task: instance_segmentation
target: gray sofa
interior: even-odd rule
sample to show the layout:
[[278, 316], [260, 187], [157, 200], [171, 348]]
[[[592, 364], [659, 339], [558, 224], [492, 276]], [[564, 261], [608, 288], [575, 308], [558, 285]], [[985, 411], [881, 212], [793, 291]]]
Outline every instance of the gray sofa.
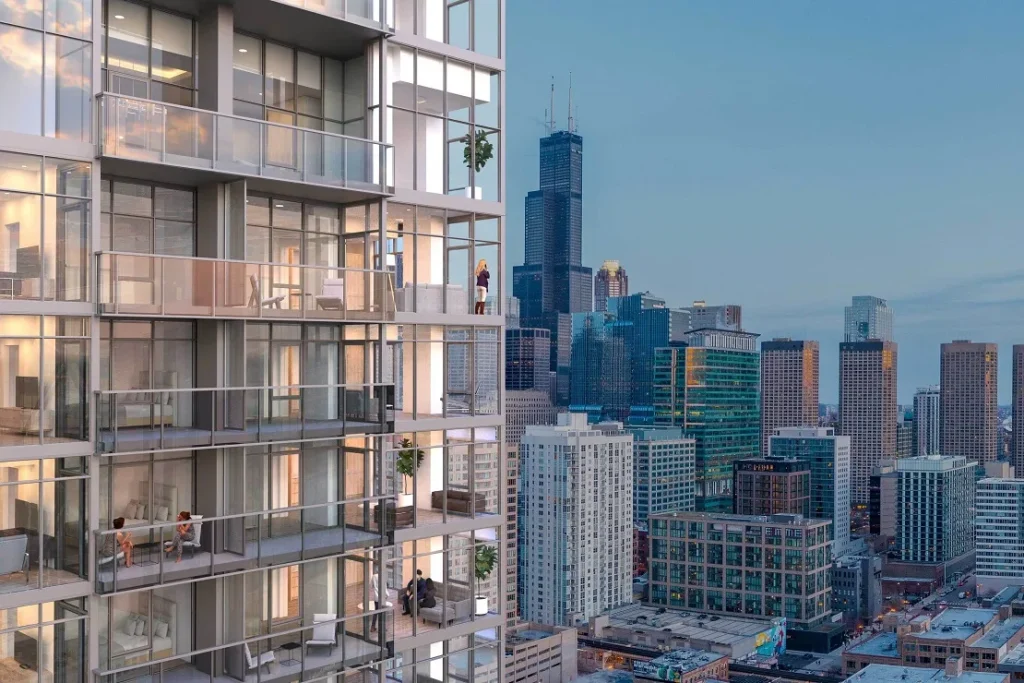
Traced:
[[[439, 582], [435, 584], [435, 591], [436, 606], [431, 608], [418, 608], [418, 614], [424, 623], [432, 623], [440, 625], [447, 625], [470, 618], [474, 611], [475, 603], [475, 597], [466, 586], [448, 584], [446, 592], [444, 583]], [[446, 599], [442, 596], [448, 595]]]

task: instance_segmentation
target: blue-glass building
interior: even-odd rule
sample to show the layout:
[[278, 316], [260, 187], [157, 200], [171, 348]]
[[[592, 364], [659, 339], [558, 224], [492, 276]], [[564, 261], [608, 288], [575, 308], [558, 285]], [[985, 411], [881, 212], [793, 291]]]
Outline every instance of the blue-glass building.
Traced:
[[550, 370], [556, 373], [556, 394], [560, 404], [568, 405], [570, 392], [569, 384], [572, 314], [592, 311], [592, 269], [582, 266], [582, 136], [568, 131], [558, 131], [540, 140], [540, 189], [528, 193], [525, 202], [525, 263], [513, 268], [513, 293], [521, 302], [520, 318], [522, 326], [548, 329], [551, 333]]
[[655, 349], [669, 345], [670, 313], [663, 300], [645, 292], [629, 296], [608, 298], [608, 311], [573, 314], [570, 392], [571, 405], [600, 406], [602, 418], [625, 422], [633, 418], [640, 420], [639, 424], [654, 424], [653, 374]]

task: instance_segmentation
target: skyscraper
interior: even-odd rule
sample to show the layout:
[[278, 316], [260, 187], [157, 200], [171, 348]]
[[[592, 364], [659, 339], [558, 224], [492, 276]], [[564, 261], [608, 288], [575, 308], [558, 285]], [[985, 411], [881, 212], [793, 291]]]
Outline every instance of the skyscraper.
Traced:
[[866, 505], [869, 501], [869, 483], [872, 467], [896, 456], [897, 394], [897, 344], [887, 341], [841, 342], [839, 387], [840, 393], [840, 434], [850, 437], [851, 457], [851, 503]]
[[608, 312], [574, 313], [571, 362], [570, 404], [574, 410], [588, 412], [596, 417], [624, 421], [629, 412], [631, 385], [629, 354], [629, 341], [633, 327], [628, 323], [619, 321], [614, 313]]
[[626, 271], [616, 260], [606, 260], [594, 277], [594, 311], [604, 311], [608, 310], [607, 304], [610, 297], [623, 297], [629, 295], [628, 278]]
[[627, 296], [613, 297], [608, 300], [608, 307], [620, 324], [625, 324], [627, 359], [629, 370], [630, 384], [629, 405], [634, 408], [641, 408], [653, 415], [653, 372], [655, 349], [668, 346], [670, 339], [671, 313], [664, 300], [647, 292]]
[[505, 385], [506, 389], [516, 391], [534, 390], [550, 394], [551, 375], [549, 367], [551, 340], [550, 330], [542, 328], [520, 328], [516, 329], [506, 329]]
[[632, 599], [633, 489], [633, 437], [618, 423], [588, 424], [584, 414], [562, 413], [556, 427], [529, 427], [520, 444], [519, 568], [520, 584], [520, 613], [524, 620], [556, 625], [575, 625]]
[[815, 341], [795, 341], [787, 339], [777, 339], [761, 343], [761, 454], [769, 453], [768, 442], [777, 427], [817, 427], [819, 408], [819, 344]]
[[978, 596], [991, 596], [1009, 585], [1018, 586], [1024, 584], [1024, 485], [1024, 478], [1003, 479], [995, 478], [986, 478], [978, 481], [976, 495], [977, 520], [976, 525], [976, 559]]
[[900, 561], [905, 562], [935, 564], [951, 562], [973, 551], [975, 546], [975, 471], [977, 463], [958, 456], [930, 455], [897, 460], [896, 542]]
[[521, 302], [521, 322], [526, 327], [542, 327], [550, 330], [552, 337], [551, 370], [557, 374], [557, 396], [561, 405], [569, 402], [569, 364], [571, 340], [571, 314], [593, 310], [592, 292], [593, 282], [592, 269], [582, 266], [582, 137], [572, 130], [554, 132], [540, 140], [540, 188], [526, 195], [526, 211], [525, 264], [513, 268], [513, 293]]
[[742, 311], [741, 306], [733, 304], [723, 305], [707, 305], [705, 301], [694, 301], [692, 306], [679, 309], [685, 316], [687, 321], [687, 332], [702, 329], [715, 329], [738, 332], [742, 330]]
[[658, 428], [644, 427], [627, 430], [634, 436], [634, 452], [633, 499], [634, 505], [633, 522], [646, 528], [648, 515], [671, 511], [688, 511], [694, 509], [695, 441], [691, 438], [685, 437], [681, 428], [665, 427]]
[[1013, 425], [1010, 460], [1015, 469], [1015, 476], [1024, 479], [1024, 428], [1015, 428], [1024, 425], [1024, 345], [1013, 345], [1012, 372], [1012, 425]]
[[[0, 377], [0, 681], [286, 681], [502, 680], [504, 530], [501, 399], [504, 205], [504, 1], [487, 4], [496, 15], [448, 45], [445, 7], [418, 1], [415, 13], [387, 12], [384, 3], [100, 2], [14, 3], [3, 19], [5, 38], [22, 46], [0, 57], [13, 115], [0, 117], [0, 202], [3, 212]], [[400, 594], [418, 570], [435, 581], [437, 605], [460, 605], [458, 614], [414, 606], [403, 616]], [[493, 314], [467, 317], [473, 263], [489, 261]], [[119, 529], [131, 532], [134, 549], [118, 542]]]
[[751, 515], [797, 514], [808, 517], [811, 483], [811, 468], [809, 462], [794, 458], [755, 458], [735, 461], [734, 466], [734, 481], [733, 486], [734, 514]]
[[669, 347], [655, 349], [653, 379], [654, 420], [656, 425], [686, 427], [686, 350], [687, 346], [685, 342], [671, 342]]
[[914, 442], [916, 451], [914, 456], [940, 454], [940, 387], [936, 385], [917, 389], [914, 398]]
[[759, 361], [755, 333], [707, 329], [689, 333], [687, 346], [659, 348], [655, 355], [655, 424], [683, 426], [687, 435], [696, 439], [697, 496], [696, 509], [711, 512], [731, 511], [733, 464], [736, 460], [758, 456], [760, 446]]
[[960, 456], [983, 464], [997, 459], [999, 448], [999, 429], [997, 395], [997, 345], [987, 343], [975, 343], [965, 340], [959, 340], [942, 344], [940, 360], [940, 430], [941, 454], [947, 456]]
[[845, 308], [845, 331], [844, 342], [883, 341], [893, 341], [893, 315], [892, 310], [888, 308], [886, 300], [871, 296], [853, 296], [852, 305]]
[[772, 458], [796, 458], [809, 464], [811, 471], [808, 517], [833, 520], [834, 543], [832, 547], [835, 558], [844, 555], [850, 542], [851, 525], [850, 474], [850, 437], [836, 434], [833, 428], [778, 428], [770, 438], [769, 451]]

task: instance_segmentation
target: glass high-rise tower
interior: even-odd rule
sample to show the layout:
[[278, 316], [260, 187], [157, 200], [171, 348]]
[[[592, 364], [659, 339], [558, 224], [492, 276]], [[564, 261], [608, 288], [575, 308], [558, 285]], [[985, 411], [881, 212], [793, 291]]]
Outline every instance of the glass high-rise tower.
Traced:
[[[503, 440], [504, 0], [337, 2], [178, 0], [39, 0], [0, 14], [0, 42], [20, 47], [0, 53], [0, 80], [8, 91], [0, 124], [0, 681], [70, 683], [135, 681], [368, 683], [387, 680], [500, 681], [502, 674], [506, 548]], [[473, 315], [474, 268], [483, 258], [492, 277], [485, 313]], [[420, 574], [434, 586], [433, 605], [401, 599]]]
[[582, 136], [572, 131], [556, 131], [540, 140], [540, 188], [527, 194], [525, 205], [525, 264], [513, 268], [514, 295], [521, 301], [521, 324], [525, 327], [544, 327], [552, 332], [551, 371], [556, 373], [556, 394], [560, 403], [569, 404], [569, 365], [571, 342], [572, 314], [592, 311], [592, 269], [582, 266]]
[[683, 427], [687, 436], [696, 439], [696, 510], [710, 512], [730, 512], [732, 508], [732, 491], [733, 465], [736, 460], [757, 457], [760, 447], [760, 365], [755, 333], [707, 329], [690, 332], [687, 344], [657, 349], [654, 356], [653, 381], [655, 424]]

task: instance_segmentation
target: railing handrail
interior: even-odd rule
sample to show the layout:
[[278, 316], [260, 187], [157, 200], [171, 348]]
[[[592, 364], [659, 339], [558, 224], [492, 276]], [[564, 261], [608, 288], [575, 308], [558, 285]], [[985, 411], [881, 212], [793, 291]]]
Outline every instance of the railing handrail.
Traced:
[[299, 511], [345, 505], [378, 502], [382, 500], [393, 500], [396, 495], [392, 493], [347, 500], [295, 506], [243, 513], [233, 513], [228, 515], [204, 516], [200, 519], [195, 518], [183, 521], [171, 520], [164, 522], [155, 522], [144, 525], [135, 525], [118, 529], [98, 529], [94, 531], [96, 537], [101, 537], [120, 533], [172, 527], [187, 523], [195, 523], [204, 524], [208, 522], [222, 521], [266, 515], [279, 515]]
[[[292, 264], [230, 259], [196, 256], [153, 254], [137, 252], [127, 252], [104, 250], [98, 250], [93, 253], [98, 257], [112, 256], [144, 257], [166, 259], [173, 259], [189, 261], [204, 261], [218, 263], [279, 267], [333, 270], [374, 274], [393, 275], [394, 271], [343, 266], [325, 266], [310, 264]], [[314, 233], [318, 234], [335, 234], [333, 233]]]
[[101, 389], [95, 390], [95, 394], [109, 395], [133, 393], [166, 393], [232, 391], [260, 391], [290, 389], [329, 389], [377, 387], [397, 386], [394, 382], [365, 382], [361, 383], [330, 384], [318, 385], [284, 385], [240, 387], [202, 387], [135, 389]]
[[157, 105], [162, 107], [187, 111], [222, 118], [226, 118], [278, 128], [286, 129], [301, 133], [310, 133], [338, 139], [349, 140], [356, 142], [377, 145], [387, 148], [393, 148], [394, 144], [379, 141], [326, 131], [272, 122], [210, 110], [174, 104], [143, 98], [104, 91], [96, 97], [97, 103], [101, 105], [104, 99], [118, 99], [136, 101], [140, 103]]

